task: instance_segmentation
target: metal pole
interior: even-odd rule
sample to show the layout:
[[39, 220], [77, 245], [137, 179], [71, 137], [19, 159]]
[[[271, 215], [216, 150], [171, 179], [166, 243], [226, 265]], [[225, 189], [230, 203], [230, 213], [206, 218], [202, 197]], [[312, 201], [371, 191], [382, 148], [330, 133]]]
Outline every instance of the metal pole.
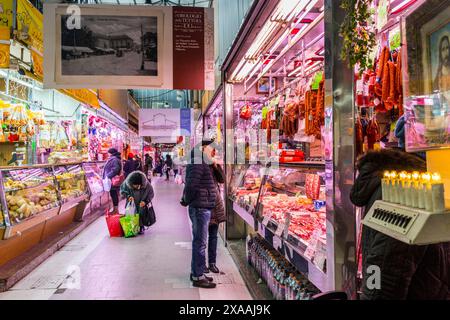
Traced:
[[339, 35], [339, 27], [343, 20], [346, 13], [341, 9], [339, 0], [325, 0], [325, 92], [326, 98], [325, 113], [331, 115], [330, 123], [327, 130], [332, 132], [332, 141], [327, 142], [333, 144], [333, 151], [330, 155], [326, 155], [326, 160], [327, 181], [327, 234], [333, 235], [327, 238], [327, 277], [329, 290], [343, 290], [353, 298], [356, 297], [357, 285], [356, 287], [357, 269], [356, 227], [355, 210], [349, 196], [354, 180], [354, 122], [353, 71], [348, 67], [346, 62], [342, 61], [339, 54], [342, 47], [342, 41]]

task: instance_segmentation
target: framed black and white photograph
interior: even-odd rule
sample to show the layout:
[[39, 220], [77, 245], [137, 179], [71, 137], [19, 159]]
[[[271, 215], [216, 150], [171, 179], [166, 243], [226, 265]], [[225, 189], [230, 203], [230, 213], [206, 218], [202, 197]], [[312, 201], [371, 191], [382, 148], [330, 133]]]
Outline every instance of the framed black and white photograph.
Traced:
[[44, 12], [44, 71], [44, 86], [50, 88], [70, 88], [75, 89], [96, 87], [101, 82], [103, 89], [113, 89], [151, 87], [157, 88], [166, 86], [172, 82], [172, 67], [171, 58], [172, 38], [170, 32], [171, 21], [162, 7], [141, 9], [136, 7], [126, 7], [118, 11], [115, 6], [107, 5], [96, 6], [92, 5], [79, 6], [80, 10], [78, 25], [74, 22], [73, 14], [65, 4], [46, 4]]
[[81, 16], [81, 29], [67, 28], [70, 16], [64, 14], [61, 18], [61, 75], [66, 76], [158, 76], [158, 17], [111, 16]]
[[44, 88], [49, 89], [97, 89], [100, 84], [102, 89], [136, 89], [141, 88], [193, 90], [213, 90], [215, 86], [214, 47], [214, 12], [213, 8], [172, 6], [120, 6], [108, 4], [86, 4], [74, 6], [63, 3], [46, 3], [44, 5]]

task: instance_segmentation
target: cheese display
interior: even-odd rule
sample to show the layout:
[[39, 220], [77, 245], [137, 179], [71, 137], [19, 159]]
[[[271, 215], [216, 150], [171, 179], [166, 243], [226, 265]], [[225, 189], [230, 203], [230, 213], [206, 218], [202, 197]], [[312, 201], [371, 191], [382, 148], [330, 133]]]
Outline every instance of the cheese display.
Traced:
[[77, 173], [64, 173], [56, 176], [60, 190], [61, 194], [61, 199], [64, 203], [72, 198], [79, 197], [86, 193], [87, 189], [84, 171]]
[[22, 170], [14, 170], [2, 172], [4, 184], [5, 195], [5, 199], [8, 209], [10, 220], [12, 225], [16, 224], [35, 215], [59, 205], [59, 201], [56, 187], [54, 182], [54, 178], [48, 169], [24, 169]]
[[72, 165], [54, 167], [50, 166], [46, 167], [31, 167], [25, 168], [13, 167], [10, 169], [4, 169], [0, 171], [2, 177], [4, 194], [2, 196], [7, 207], [6, 210], [2, 210], [0, 225], [5, 221], [5, 216], [9, 214], [9, 220], [12, 226], [13, 226], [42, 213], [60, 206], [65, 203], [84, 195], [88, 195], [88, 186], [86, 180], [86, 175], [80, 164]]

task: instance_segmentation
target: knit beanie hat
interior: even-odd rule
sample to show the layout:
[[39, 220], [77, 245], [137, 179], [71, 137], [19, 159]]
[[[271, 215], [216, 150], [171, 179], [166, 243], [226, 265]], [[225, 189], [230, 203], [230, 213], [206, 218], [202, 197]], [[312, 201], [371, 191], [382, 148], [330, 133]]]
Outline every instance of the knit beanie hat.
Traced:
[[129, 183], [131, 186], [136, 185], [141, 185], [141, 187], [144, 183], [142, 174], [139, 172], [133, 172], [129, 177]]
[[114, 148], [110, 148], [108, 151], [109, 154], [114, 155], [118, 153], [118, 150]]

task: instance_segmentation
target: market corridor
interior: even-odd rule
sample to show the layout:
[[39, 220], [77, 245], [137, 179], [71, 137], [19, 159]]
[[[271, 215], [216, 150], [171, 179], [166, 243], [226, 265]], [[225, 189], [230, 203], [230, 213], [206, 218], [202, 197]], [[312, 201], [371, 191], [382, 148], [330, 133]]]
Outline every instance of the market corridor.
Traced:
[[[220, 240], [218, 251], [218, 265], [225, 274], [214, 277], [218, 288], [211, 290], [193, 288], [189, 280], [191, 249], [191, 235], [189, 219], [185, 209], [178, 204], [183, 187], [156, 178], [153, 182], [156, 194], [154, 204], [158, 221], [145, 235], [130, 239], [109, 237], [104, 217], [97, 220], [84, 231], [7, 292], [0, 294], [0, 299], [51, 299], [55, 300], [80, 299], [136, 299], [151, 300], [156, 299], [166, 300], [182, 299], [197, 300], [224, 299], [231, 300], [252, 299], [231, 257]], [[81, 279], [77, 289], [77, 279]]]

